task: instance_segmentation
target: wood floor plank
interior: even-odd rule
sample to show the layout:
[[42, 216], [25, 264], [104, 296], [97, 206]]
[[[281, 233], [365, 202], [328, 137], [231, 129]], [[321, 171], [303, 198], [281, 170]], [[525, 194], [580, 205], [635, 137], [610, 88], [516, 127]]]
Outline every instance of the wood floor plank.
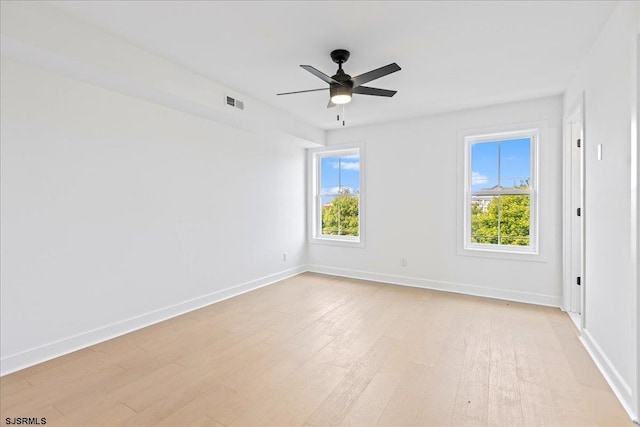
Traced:
[[488, 391], [489, 385], [485, 382], [481, 382], [465, 379], [460, 382], [458, 388], [451, 421], [451, 425], [460, 426], [487, 426], [488, 422]]
[[306, 422], [318, 427], [325, 426], [334, 426], [340, 424], [347, 413], [360, 395], [366, 388], [382, 364], [386, 355], [398, 341], [388, 337], [382, 336], [368, 352], [354, 364], [343, 380], [322, 403]]
[[[579, 395], [574, 397], [562, 396], [563, 395], [558, 396], [554, 395], [554, 404], [553, 409], [559, 421], [559, 425], [569, 427], [592, 427], [597, 425], [597, 421], [591, 413], [590, 409], [586, 401]], [[603, 424], [605, 425], [617, 426], [612, 422], [608, 423]], [[630, 424], [621, 423], [620, 426], [628, 425]]]
[[194, 427], [226, 427], [226, 426], [207, 416], [203, 416], [197, 420], [190, 426]]
[[454, 410], [464, 362], [464, 353], [452, 346], [447, 345], [443, 345], [437, 362], [432, 369], [432, 373], [425, 396], [416, 416], [416, 425], [450, 425]]
[[515, 348], [505, 313], [496, 317], [492, 328], [490, 350], [490, 364], [488, 398], [488, 426], [523, 425], [522, 404], [519, 385]]
[[520, 381], [519, 386], [519, 395], [521, 399], [521, 404], [523, 419], [523, 425], [530, 426], [556, 426], [560, 424], [559, 418], [554, 410], [550, 410], [553, 406], [553, 396], [546, 384], [534, 383], [524, 381]]
[[424, 400], [429, 384], [433, 372], [433, 368], [418, 364], [412, 362], [409, 366], [392, 394], [379, 419], [377, 425], [385, 426], [392, 425], [415, 425], [418, 413], [420, 409], [420, 405]]
[[[211, 403], [210, 409], [207, 414], [212, 418], [226, 425], [232, 425], [241, 415], [256, 409], [254, 402], [263, 402], [268, 399], [276, 398], [282, 401], [292, 401], [304, 395], [305, 391], [319, 376], [337, 372], [343, 376], [348, 371], [344, 368], [337, 371], [333, 369], [332, 361], [336, 358], [335, 350], [330, 347], [326, 346], [310, 359], [301, 365], [296, 361], [293, 367], [284, 360], [284, 366], [260, 378], [243, 390], [229, 394], [226, 399], [221, 399]], [[308, 413], [303, 420], [309, 415]]]
[[32, 389], [33, 385], [20, 376], [12, 376], [8, 375], [0, 378], [0, 390], [8, 396], [13, 396], [23, 392], [26, 394], [30, 392], [24, 390]]
[[229, 426], [254, 426], [258, 425], [279, 426], [298, 426], [303, 424], [315, 410], [325, 402], [344, 379], [348, 373], [347, 369], [330, 363], [320, 374], [316, 376], [296, 394], [273, 395], [268, 398], [257, 402], [235, 419]]
[[306, 273], [177, 317], [0, 378], [0, 419], [26, 416], [47, 418], [47, 425], [60, 426], [300, 426], [313, 427], [343, 425], [508, 426], [632, 426], [628, 416], [583, 347], [568, 316], [552, 308]]
[[114, 365], [101, 365], [92, 367], [85, 365], [81, 365], [82, 370], [85, 374], [82, 378], [72, 374], [73, 381], [65, 377], [53, 376], [51, 381], [21, 391], [13, 394], [6, 394], [2, 391], [2, 398], [0, 401], [1, 412], [10, 411], [17, 414], [28, 413], [36, 406], [39, 408], [53, 406], [62, 399], [72, 396], [79, 396], [87, 390], [95, 390], [104, 381], [116, 376], [124, 371], [121, 367]]
[[516, 371], [519, 380], [535, 384], [541, 384], [548, 386], [546, 379], [544, 366], [537, 349], [534, 345], [523, 344], [523, 345], [514, 346], [514, 350], [516, 363]]
[[344, 418], [341, 425], [346, 426], [371, 426], [376, 425], [391, 397], [400, 382], [403, 373], [389, 369], [381, 368], [374, 377]]

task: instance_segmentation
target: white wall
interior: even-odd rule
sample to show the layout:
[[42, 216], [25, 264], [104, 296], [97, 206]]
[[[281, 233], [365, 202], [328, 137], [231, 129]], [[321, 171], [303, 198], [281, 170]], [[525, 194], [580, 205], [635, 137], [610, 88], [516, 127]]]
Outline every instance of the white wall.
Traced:
[[[6, 51], [3, 43], [1, 94], [1, 357], [3, 374], [302, 271], [305, 254], [305, 173], [303, 144], [295, 143], [298, 131], [314, 137], [316, 131], [297, 124], [263, 132], [233, 120], [232, 126], [137, 96], [78, 80], [70, 68], [60, 69], [29, 55], [20, 55], [29, 49]], [[15, 26], [11, 45], [30, 22], [37, 8], [23, 16], [3, 3], [3, 17], [13, 22], [3, 34]], [[43, 39], [57, 31], [56, 15], [40, 29]], [[90, 33], [76, 32], [86, 46], [95, 41]], [[102, 48], [112, 41], [118, 48], [123, 41], [106, 38], [99, 41]], [[268, 112], [286, 125], [288, 119], [277, 112]], [[92, 59], [80, 54], [73, 59], [77, 62]], [[107, 84], [116, 72], [105, 72]], [[156, 58], [154, 65], [172, 67]], [[184, 79], [175, 68], [176, 80]], [[31, 46], [44, 40], [30, 40]], [[248, 108], [255, 104], [246, 98]], [[189, 100], [189, 93], [178, 93]]]
[[[567, 115], [579, 103], [584, 90], [585, 98], [585, 182], [586, 266], [584, 324], [583, 338], [586, 345], [605, 373], [610, 383], [630, 413], [638, 419], [638, 355], [637, 278], [633, 278], [633, 253], [631, 245], [635, 243], [635, 215], [637, 187], [631, 187], [631, 161], [632, 147], [638, 143], [632, 136], [632, 125], [636, 121], [635, 113], [637, 69], [637, 36], [640, 29], [640, 2], [620, 2], [617, 6], [565, 94], [564, 109]], [[603, 145], [603, 160], [597, 161], [597, 144]]]
[[[365, 248], [349, 248], [310, 244], [308, 250], [308, 261], [313, 270], [378, 280], [558, 306], [561, 297], [561, 142], [562, 100], [560, 96], [445, 114], [405, 121], [328, 132], [327, 145], [362, 141], [366, 148], [365, 164], [367, 216]], [[458, 131], [514, 124], [547, 120], [547, 133], [540, 145], [541, 214], [540, 233], [540, 248], [544, 261], [507, 260], [458, 255], [457, 242], [459, 228], [456, 215], [463, 201], [457, 191], [458, 160], [461, 153], [458, 141]], [[408, 266], [401, 267], [401, 258], [407, 258]]]

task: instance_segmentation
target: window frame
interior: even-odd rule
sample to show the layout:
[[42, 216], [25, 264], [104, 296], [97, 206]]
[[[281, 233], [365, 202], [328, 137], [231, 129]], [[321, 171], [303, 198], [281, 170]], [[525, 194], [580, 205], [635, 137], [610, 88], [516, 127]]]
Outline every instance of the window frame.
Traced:
[[[308, 228], [309, 234], [308, 239], [310, 243], [352, 247], [364, 247], [365, 213], [365, 191], [364, 168], [365, 163], [364, 156], [364, 144], [359, 144], [338, 145], [312, 149], [308, 149], [308, 196]], [[321, 190], [321, 159], [328, 157], [344, 156], [357, 154], [359, 158], [359, 191], [358, 198], [359, 202], [358, 211], [359, 218], [358, 222], [359, 230], [359, 236], [338, 236], [322, 234], [322, 200], [323, 194]]]
[[[540, 255], [539, 246], [539, 202], [540, 198], [539, 173], [539, 150], [541, 131], [540, 127], [521, 127], [488, 132], [467, 132], [462, 135], [464, 158], [463, 197], [463, 223], [462, 254], [467, 254], [504, 257], [517, 256], [536, 256]], [[516, 195], [519, 194], [530, 195], [530, 209], [529, 246], [475, 243], [471, 241], [471, 201], [473, 195]], [[474, 144], [505, 141], [523, 138], [530, 138], [530, 190], [518, 190], [512, 189], [489, 191], [491, 190], [477, 191], [472, 190], [472, 148]], [[498, 168], [502, 167], [499, 162]]]

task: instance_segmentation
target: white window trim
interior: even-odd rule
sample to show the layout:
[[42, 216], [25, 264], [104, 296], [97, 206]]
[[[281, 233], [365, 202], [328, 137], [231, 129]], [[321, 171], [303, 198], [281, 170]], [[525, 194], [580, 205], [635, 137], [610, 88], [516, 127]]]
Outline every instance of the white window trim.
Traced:
[[[542, 186], [543, 182], [540, 172], [540, 167], [544, 144], [547, 137], [547, 121], [516, 124], [487, 128], [466, 130], [458, 132], [458, 180], [457, 239], [458, 255], [546, 262], [546, 254], [540, 238], [541, 210], [545, 191]], [[493, 141], [515, 137], [523, 137], [532, 135], [536, 138], [531, 143], [531, 179], [533, 191], [531, 193], [531, 222], [532, 226], [531, 239], [531, 245], [525, 248], [516, 246], [474, 244], [470, 242], [470, 223], [469, 219], [470, 211], [470, 147], [473, 142]]]
[[[335, 145], [327, 147], [317, 148], [307, 150], [307, 181], [308, 185], [307, 210], [308, 216], [307, 220], [308, 236], [309, 243], [351, 247], [364, 247], [365, 241], [365, 215], [366, 210], [365, 195], [365, 152], [363, 143], [352, 143], [354, 144]], [[359, 236], [328, 236], [320, 234], [320, 221], [319, 223], [321, 205], [318, 201], [318, 189], [320, 181], [320, 171], [318, 165], [318, 158], [347, 154], [351, 153], [359, 153], [360, 168], [359, 175]]]

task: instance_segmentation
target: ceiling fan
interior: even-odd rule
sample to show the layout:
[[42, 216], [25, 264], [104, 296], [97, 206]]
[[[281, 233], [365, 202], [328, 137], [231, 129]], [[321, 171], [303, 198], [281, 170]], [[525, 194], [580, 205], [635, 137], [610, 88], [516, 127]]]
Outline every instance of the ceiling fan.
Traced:
[[338, 69], [335, 75], [329, 76], [309, 65], [299, 65], [304, 69], [329, 84], [329, 88], [316, 89], [282, 93], [276, 95], [286, 95], [327, 90], [328, 89], [330, 94], [330, 99], [327, 108], [335, 107], [336, 105], [350, 103], [353, 94], [357, 94], [388, 97], [394, 96], [397, 91], [369, 87], [362, 85], [373, 80], [380, 78], [402, 69], [395, 63], [390, 64], [355, 77], [346, 74], [342, 68], [342, 64], [346, 62], [350, 56], [350, 52], [344, 49], [333, 50], [330, 55], [333, 61], [338, 64]]

